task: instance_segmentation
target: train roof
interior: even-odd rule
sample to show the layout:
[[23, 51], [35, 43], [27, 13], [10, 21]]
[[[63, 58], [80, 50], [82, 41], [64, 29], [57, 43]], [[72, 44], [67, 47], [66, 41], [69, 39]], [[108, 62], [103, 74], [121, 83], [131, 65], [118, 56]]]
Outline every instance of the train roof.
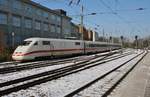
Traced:
[[[44, 38], [34, 37], [32, 38], [28, 38], [23, 41], [40, 41], [38, 40], [45, 41], [53, 41], [51, 40], [58, 41], [69, 41], [76, 42], [74, 41], [79, 42], [84, 42], [82, 40], [78, 40], [64, 39], [60, 39], [48, 38]], [[103, 42], [95, 41], [97, 42], [91, 41], [85, 41], [88, 43], [99, 43], [103, 44], [116, 45], [122, 45], [119, 43], [113, 43]]]
[[60, 41], [82, 41], [80, 40], [75, 40], [65, 39], [61, 39], [49, 38], [42, 38], [35, 37], [31, 38], [28, 38], [23, 41], [37, 41], [42, 40], [46, 41], [50, 40], [53, 41], [51, 40]]

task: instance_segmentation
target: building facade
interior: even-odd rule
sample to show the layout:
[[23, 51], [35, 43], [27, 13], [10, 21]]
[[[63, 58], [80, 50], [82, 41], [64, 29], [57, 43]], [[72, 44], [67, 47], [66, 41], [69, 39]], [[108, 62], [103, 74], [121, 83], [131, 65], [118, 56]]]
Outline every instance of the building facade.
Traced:
[[71, 36], [75, 38], [76, 39], [81, 40], [81, 33], [79, 31], [79, 26], [73, 23], [71, 23]]
[[60, 9], [56, 10], [52, 10], [45, 7], [41, 5], [30, 0], [0, 0], [0, 32], [3, 33], [4, 43], [7, 47], [10, 46], [14, 46], [19, 44], [25, 39], [30, 37], [34, 37], [53, 38], [61, 38], [70, 37], [71, 35], [71, 29], [72, 27], [71, 18], [66, 15], [66, 12]]

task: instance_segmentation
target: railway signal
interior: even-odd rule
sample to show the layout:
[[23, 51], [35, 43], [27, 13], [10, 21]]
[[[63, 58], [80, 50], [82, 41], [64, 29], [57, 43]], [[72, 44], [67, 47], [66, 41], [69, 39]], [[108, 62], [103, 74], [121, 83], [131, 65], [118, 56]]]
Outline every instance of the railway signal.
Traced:
[[112, 36], [110, 36], [109, 39], [112, 44]]
[[121, 54], [123, 51], [123, 41], [124, 37], [122, 36], [120, 37], [121, 41]]
[[135, 39], [135, 43], [136, 45], [135, 44], [136, 47], [134, 48], [138, 49], [138, 36], [136, 34]]

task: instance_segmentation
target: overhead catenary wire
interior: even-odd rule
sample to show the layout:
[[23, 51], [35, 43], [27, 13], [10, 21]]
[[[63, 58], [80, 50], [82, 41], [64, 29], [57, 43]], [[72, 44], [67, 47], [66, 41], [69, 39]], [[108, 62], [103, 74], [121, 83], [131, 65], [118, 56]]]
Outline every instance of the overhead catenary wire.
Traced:
[[79, 4], [81, 0], [70, 0], [69, 5], [70, 7], [74, 2], [74, 4], [79, 5]]
[[116, 12], [109, 6], [102, 0], [98, 0], [107, 8], [116, 16], [124, 22], [127, 23], [128, 23], [130, 22], [126, 20]]
[[[120, 15], [109, 6], [102, 0], [97, 0], [100, 1], [101, 5], [102, 4], [113, 13], [114, 13], [115, 17], [116, 16], [125, 23], [127, 24], [127, 26], [134, 28], [136, 27], [130, 24], [132, 23], [129, 21], [128, 21]], [[138, 10], [143, 10], [147, 8], [137, 8], [139, 9], [135, 9]], [[138, 30], [137, 29], [138, 33], [140, 31], [139, 28], [137, 28]], [[130, 34], [131, 34], [131, 33], [130, 32]]]

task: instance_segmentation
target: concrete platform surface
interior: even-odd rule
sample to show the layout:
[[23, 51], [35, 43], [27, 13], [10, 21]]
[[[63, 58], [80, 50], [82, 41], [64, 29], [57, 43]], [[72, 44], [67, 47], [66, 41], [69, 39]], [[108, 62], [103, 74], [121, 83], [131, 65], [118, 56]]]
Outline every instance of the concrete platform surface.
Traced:
[[124, 80], [125, 81], [122, 81], [118, 87], [113, 91], [109, 97], [150, 97], [150, 51], [144, 58], [133, 70]]

